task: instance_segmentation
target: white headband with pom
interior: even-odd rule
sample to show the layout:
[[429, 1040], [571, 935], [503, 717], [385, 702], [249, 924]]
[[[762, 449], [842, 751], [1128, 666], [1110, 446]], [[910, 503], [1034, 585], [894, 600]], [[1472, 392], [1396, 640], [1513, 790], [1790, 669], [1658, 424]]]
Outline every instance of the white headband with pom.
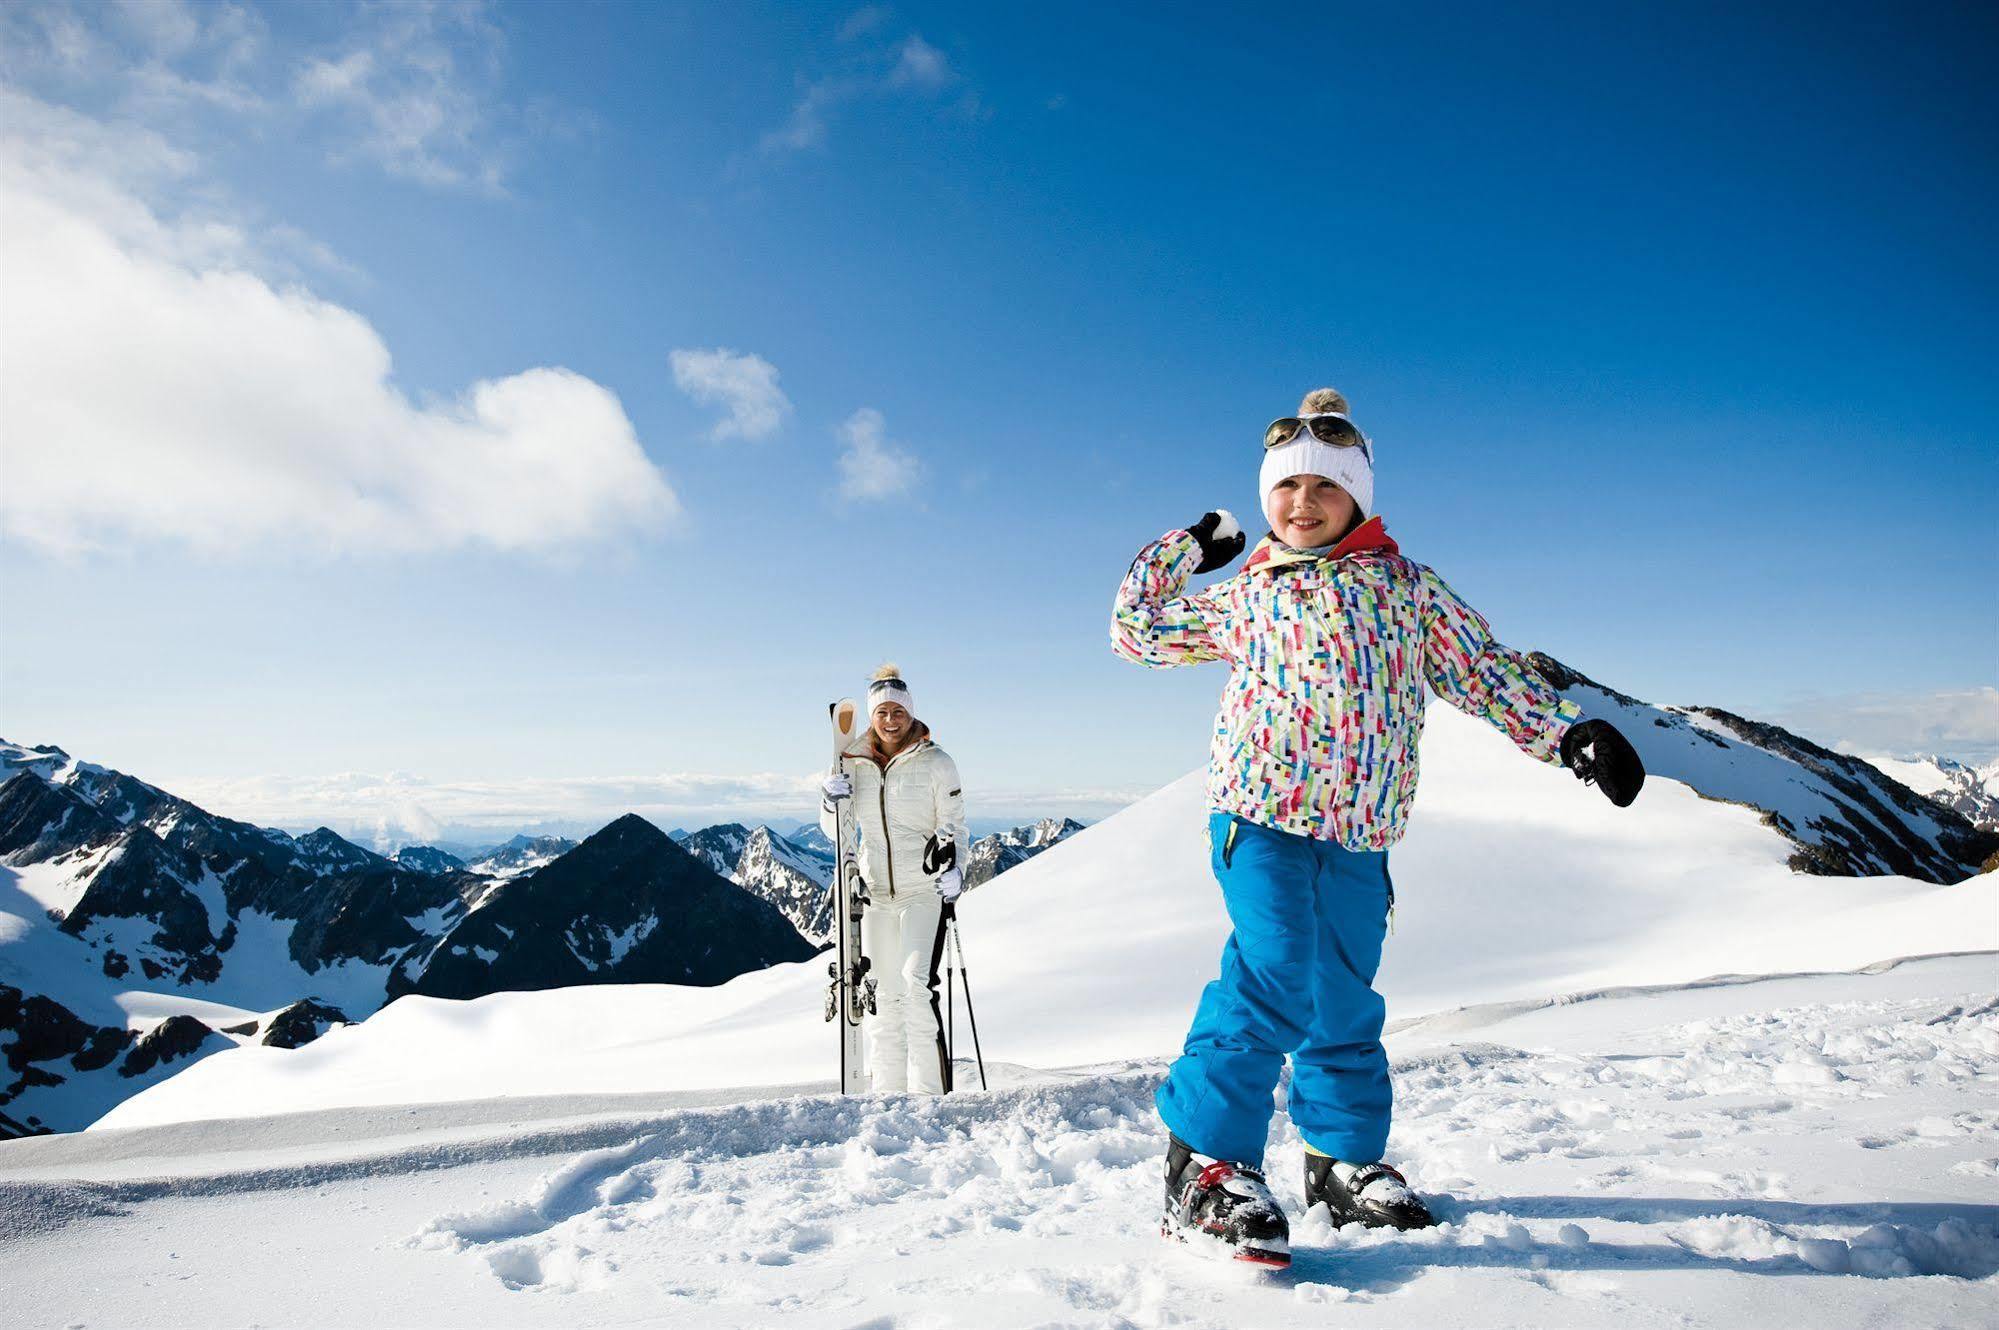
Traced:
[[[1374, 486], [1371, 441], [1357, 447], [1336, 447], [1321, 442], [1307, 429], [1301, 429], [1293, 441], [1266, 451], [1260, 470], [1260, 494], [1267, 509], [1269, 496], [1278, 484], [1292, 476], [1306, 474], [1323, 476], [1337, 484], [1353, 498], [1362, 521], [1372, 515]], [[1348, 419], [1344, 412], [1322, 412], [1313, 414], [1335, 415], [1342, 419]]]
[[899, 676], [875, 680], [871, 685], [867, 694], [868, 708], [870, 715], [876, 707], [886, 702], [900, 705], [913, 719], [916, 715], [912, 694], [906, 684]]

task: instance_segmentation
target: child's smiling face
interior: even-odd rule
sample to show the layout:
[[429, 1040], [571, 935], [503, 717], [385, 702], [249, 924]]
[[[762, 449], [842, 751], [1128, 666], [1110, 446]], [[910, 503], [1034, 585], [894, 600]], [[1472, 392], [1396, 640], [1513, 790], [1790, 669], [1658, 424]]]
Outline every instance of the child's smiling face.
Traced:
[[1357, 510], [1352, 496], [1331, 480], [1318, 475], [1302, 474], [1286, 478], [1272, 488], [1265, 500], [1265, 515], [1273, 532], [1281, 542], [1297, 548], [1309, 548], [1333, 543], [1345, 534], [1353, 522]]

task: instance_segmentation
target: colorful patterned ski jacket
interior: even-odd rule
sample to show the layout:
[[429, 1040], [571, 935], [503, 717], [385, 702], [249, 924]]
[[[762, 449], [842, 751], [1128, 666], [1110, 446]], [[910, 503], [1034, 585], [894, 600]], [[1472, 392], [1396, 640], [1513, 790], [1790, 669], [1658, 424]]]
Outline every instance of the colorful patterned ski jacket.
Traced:
[[1403, 556], [1378, 517], [1372, 517], [1323, 556], [1296, 551], [1267, 536], [1239, 574], [1190, 596], [1182, 593], [1201, 555], [1197, 540], [1185, 530], [1172, 531], [1139, 552], [1118, 592], [1110, 628], [1114, 652], [1155, 669], [1225, 659], [1231, 666], [1211, 742], [1208, 793], [1210, 807], [1271, 828], [1368, 850], [1385, 850], [1401, 838], [1416, 788], [1426, 689], [1500, 729], [1523, 751], [1546, 762], [1559, 762], [1560, 740], [1582, 712], [1541, 681], [1519, 654], [1495, 641], [1485, 620], [1430, 569]]

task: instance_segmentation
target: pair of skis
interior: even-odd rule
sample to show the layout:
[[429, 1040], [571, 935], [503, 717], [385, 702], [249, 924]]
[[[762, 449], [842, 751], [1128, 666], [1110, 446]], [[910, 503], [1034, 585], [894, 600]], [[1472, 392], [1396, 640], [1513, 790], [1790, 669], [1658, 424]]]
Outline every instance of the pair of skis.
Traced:
[[[829, 966], [830, 982], [825, 1004], [825, 1020], [839, 1023], [841, 1093], [868, 1094], [871, 1080], [865, 1066], [862, 1020], [877, 1011], [876, 979], [868, 974], [869, 962], [862, 949], [861, 920], [868, 898], [850, 847], [851, 798], [835, 800], [835, 877], [833, 882], [836, 943], [835, 957]], [[847, 753], [863, 726], [859, 703], [845, 697], [830, 706], [835, 770], [847, 775]]]

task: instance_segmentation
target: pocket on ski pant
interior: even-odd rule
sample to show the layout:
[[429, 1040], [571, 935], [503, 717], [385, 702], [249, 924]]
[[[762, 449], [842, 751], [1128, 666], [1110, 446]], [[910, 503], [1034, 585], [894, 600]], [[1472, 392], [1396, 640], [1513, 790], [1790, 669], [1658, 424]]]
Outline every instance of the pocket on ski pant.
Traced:
[[1209, 837], [1211, 845], [1211, 868], [1217, 873], [1231, 866], [1241, 820], [1233, 814], [1215, 814], [1210, 818]]
[[1219, 878], [1223, 871], [1231, 866], [1239, 828], [1240, 821], [1235, 815], [1217, 812], [1210, 814], [1207, 829], [1207, 836], [1210, 847], [1211, 871]]

